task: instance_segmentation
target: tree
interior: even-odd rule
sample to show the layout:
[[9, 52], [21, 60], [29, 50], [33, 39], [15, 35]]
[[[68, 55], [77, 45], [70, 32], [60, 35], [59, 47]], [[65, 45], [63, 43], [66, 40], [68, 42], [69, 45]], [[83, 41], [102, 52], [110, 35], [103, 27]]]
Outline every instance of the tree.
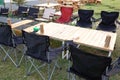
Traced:
[[18, 4], [18, 6], [23, 5], [25, 2], [25, 0], [12, 0]]

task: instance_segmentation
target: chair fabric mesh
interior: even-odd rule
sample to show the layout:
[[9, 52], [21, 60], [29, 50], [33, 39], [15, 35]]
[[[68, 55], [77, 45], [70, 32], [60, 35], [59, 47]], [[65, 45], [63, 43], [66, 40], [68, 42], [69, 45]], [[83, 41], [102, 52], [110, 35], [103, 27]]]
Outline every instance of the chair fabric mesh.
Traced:
[[26, 55], [27, 55], [36, 59], [42, 60], [48, 62], [47, 53], [49, 46], [50, 42], [49, 44], [49, 37], [47, 36], [39, 35], [31, 33], [32, 34], [23, 31], [23, 35], [24, 37], [25, 43], [27, 47]]
[[28, 8], [29, 7], [19, 6], [18, 11], [19, 16], [20, 15], [24, 13], [21, 12], [27, 12]]
[[110, 65], [111, 61], [111, 58], [102, 56], [94, 55], [83, 51], [78, 49], [71, 45], [70, 45], [71, 59], [72, 57], [73, 64], [71, 68], [70, 69], [71, 72], [79, 76], [80, 77], [82, 77], [89, 80], [101, 80], [101, 77], [103, 73], [106, 69], [106, 67]]
[[11, 27], [8, 25], [0, 25], [0, 44], [2, 44], [8, 46], [13, 46], [12, 39], [12, 34]]
[[56, 20], [56, 22], [61, 23], [66, 23], [70, 21], [71, 19], [72, 14], [73, 12], [73, 8], [71, 7], [61, 7], [60, 11], [61, 9], [61, 14], [60, 18]]
[[116, 32], [116, 27], [115, 22], [119, 15], [119, 12], [113, 12], [101, 11], [101, 16], [102, 20], [98, 26], [97, 29], [108, 31]]
[[91, 27], [92, 29], [92, 23], [91, 19], [93, 15], [94, 11], [92, 10], [86, 10], [80, 9], [78, 10], [79, 20], [77, 22], [77, 26], [84, 27]]
[[7, 8], [1, 8], [1, 14], [6, 13], [8, 13], [9, 9]]
[[37, 18], [38, 17], [39, 9], [35, 8], [31, 8], [33, 7], [29, 8], [28, 15], [28, 17]]

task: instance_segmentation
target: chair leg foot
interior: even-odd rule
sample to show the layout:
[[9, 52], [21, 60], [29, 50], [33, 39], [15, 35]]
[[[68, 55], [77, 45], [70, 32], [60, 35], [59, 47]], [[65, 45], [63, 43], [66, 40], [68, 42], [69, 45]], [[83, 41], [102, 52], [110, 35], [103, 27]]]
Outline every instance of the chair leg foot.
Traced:
[[32, 73], [27, 73], [27, 76], [30, 76], [31, 74]]
[[59, 70], [62, 70], [62, 67], [60, 67]]
[[16, 68], [19, 68], [20, 66], [21, 65], [17, 65]]

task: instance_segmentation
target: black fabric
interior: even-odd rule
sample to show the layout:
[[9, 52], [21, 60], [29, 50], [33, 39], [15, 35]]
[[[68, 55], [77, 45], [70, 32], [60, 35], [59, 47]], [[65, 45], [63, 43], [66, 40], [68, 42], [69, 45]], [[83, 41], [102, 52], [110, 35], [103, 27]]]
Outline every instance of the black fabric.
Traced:
[[26, 55], [31, 56], [33, 58], [48, 62], [47, 54], [49, 47], [50, 43], [49, 42], [49, 37], [47, 36], [39, 35], [31, 33], [26, 33], [28, 32], [23, 31], [23, 35], [25, 43], [27, 47]]
[[107, 76], [110, 76], [120, 73], [120, 56], [117, 60], [113, 61], [113, 62], [106, 73]]
[[22, 36], [17, 36], [13, 35], [14, 44], [17, 46], [19, 44], [23, 44], [24, 43], [23, 38]]
[[29, 8], [28, 17], [31, 18], [37, 18], [39, 13], [39, 9], [35, 8], [31, 8], [33, 7]]
[[8, 46], [13, 46], [12, 39], [12, 34], [11, 27], [8, 25], [0, 25], [0, 44], [2, 44]]
[[86, 10], [80, 9], [78, 10], [79, 20], [78, 20], [76, 25], [82, 27], [87, 27], [92, 28], [92, 23], [91, 19], [94, 13], [94, 11], [92, 10]]
[[7, 8], [1, 8], [1, 10], [0, 14], [4, 16], [8, 16], [9, 9]]
[[19, 15], [23, 14], [23, 12], [27, 12], [28, 8], [28, 7], [23, 6], [19, 6], [17, 13]]
[[6, 24], [4, 25], [0, 25], [0, 44], [6, 45], [7, 46], [14, 47], [14, 48], [19, 44], [23, 44], [23, 37], [21, 36], [15, 36], [12, 32], [11, 26], [10, 26]]
[[99, 30], [103, 30], [107, 31], [116, 32], [116, 27], [115, 22], [119, 15], [119, 12], [113, 12], [101, 11], [101, 17], [102, 21], [100, 23], [97, 28]]
[[91, 54], [83, 51], [79, 49], [74, 47], [75, 46], [70, 45], [70, 49], [72, 61], [73, 63], [71, 68], [70, 69], [71, 72], [79, 76], [89, 80], [101, 80], [101, 77], [103, 73], [106, 69], [106, 67], [110, 65], [111, 61], [111, 58], [109, 57], [100, 56]]

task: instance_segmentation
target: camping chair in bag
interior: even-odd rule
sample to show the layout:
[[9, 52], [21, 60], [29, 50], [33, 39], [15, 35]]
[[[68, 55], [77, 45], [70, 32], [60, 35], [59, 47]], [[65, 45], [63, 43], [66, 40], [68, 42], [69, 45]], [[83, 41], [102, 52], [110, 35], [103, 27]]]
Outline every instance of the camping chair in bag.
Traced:
[[37, 21], [46, 21], [44, 22], [48, 21], [47, 22], [52, 20], [55, 12], [56, 10], [52, 8], [45, 8], [43, 15], [41, 18], [36, 18]]
[[[87, 80], [103, 80], [102, 74], [103, 75], [104, 75], [108, 67], [108, 65], [109, 67], [112, 59], [110, 57], [100, 56], [92, 54], [89, 53], [81, 50], [77, 48], [72, 45], [69, 45], [69, 49], [70, 53], [71, 54], [70, 59], [72, 63], [72, 65], [69, 69], [68, 72], [71, 73], [75, 74], [76, 75], [80, 78], [81, 77]], [[75, 76], [71, 74], [71, 76], [69, 73], [69, 80], [75, 80]], [[72, 75], [72, 79], [71, 77]]]
[[[17, 46], [18, 44], [22, 44], [23, 42], [22, 37], [18, 37], [14, 35], [11, 29], [11, 26], [7, 25], [1, 25], [0, 28], [0, 47], [6, 55], [3, 60], [5, 61], [8, 57], [11, 61], [12, 61], [15, 66], [18, 67], [20, 65], [21, 61], [21, 59], [19, 63], [18, 62], [16, 51]], [[13, 55], [12, 57], [11, 53], [15, 53], [15, 55], [14, 55], [16, 59], [15, 62], [13, 57], [12, 59]], [[3, 47], [3, 45], [9, 47], [7, 49]]]
[[116, 28], [117, 28], [115, 23], [119, 15], [119, 12], [113, 12], [101, 11], [101, 21], [98, 25], [97, 30], [101, 30], [105, 31], [116, 32]]
[[[51, 80], [53, 74], [57, 66], [58, 67], [59, 67], [57, 63], [57, 57], [59, 53], [60, 55], [61, 51], [62, 53], [63, 47], [51, 49], [50, 46], [50, 41], [48, 36], [40, 35], [38, 35], [34, 33], [28, 33], [24, 31], [23, 30], [23, 35], [25, 44], [27, 48], [26, 53], [25, 53], [27, 60], [26, 58], [27, 62], [27, 65], [29, 61], [31, 64], [31, 66], [29, 66], [29, 70], [27, 67], [27, 72], [28, 76], [31, 72], [37, 71], [43, 80], [46, 80], [45, 77], [41, 72], [42, 72], [41, 69], [44, 65], [45, 67], [46, 62], [48, 65], [48, 80]], [[35, 64], [35, 59], [36, 61], [40, 61], [44, 64], [40, 66], [39, 66]], [[53, 68], [50, 68], [50, 63], [53, 62], [54, 62], [54, 64]], [[32, 68], [36, 69], [32, 71], [31, 70]], [[52, 70], [50, 74], [50, 69]]]
[[39, 14], [39, 9], [37, 8], [30, 7], [28, 13], [28, 18], [33, 19], [38, 18]]
[[59, 18], [54, 22], [61, 23], [67, 23], [71, 21], [71, 17], [73, 12], [73, 7], [62, 6], [60, 10], [61, 11], [61, 15], [60, 18]]
[[0, 12], [1, 10], [0, 15], [5, 16], [9, 17], [8, 16], [9, 12], [9, 8], [1, 8]]
[[76, 24], [76, 26], [79, 26], [85, 28], [92, 28], [92, 17], [94, 13], [94, 10], [87, 10], [79, 9], [78, 11], [79, 19]]

